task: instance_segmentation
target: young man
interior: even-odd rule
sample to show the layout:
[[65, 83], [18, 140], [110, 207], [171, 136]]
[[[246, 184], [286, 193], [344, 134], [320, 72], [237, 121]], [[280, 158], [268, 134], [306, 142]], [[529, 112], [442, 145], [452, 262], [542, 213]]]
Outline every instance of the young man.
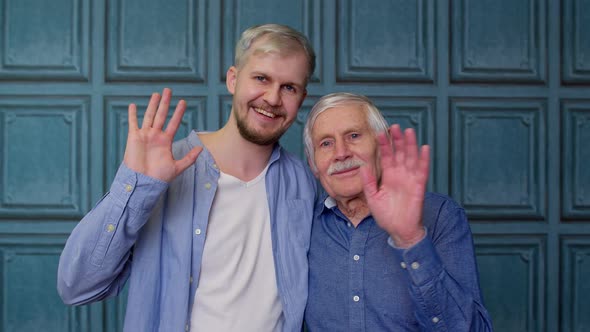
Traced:
[[166, 88], [161, 96], [153, 94], [140, 129], [138, 125], [135, 104], [129, 106], [129, 133], [124, 159], [109, 192], [72, 232], [60, 259], [57, 290], [67, 304], [83, 304], [118, 295], [128, 278], [130, 282], [124, 331], [300, 331], [307, 294], [307, 252], [315, 191], [315, 180], [301, 161], [282, 150], [277, 141], [293, 122], [306, 95], [306, 86], [315, 66], [315, 55], [307, 39], [289, 27], [270, 24], [246, 29], [237, 45], [235, 63], [227, 72], [226, 86], [233, 97], [231, 116], [224, 127], [212, 133], [192, 133], [186, 138], [172, 145], [172, 141], [186, 107], [185, 101], [180, 101], [167, 127], [163, 130], [172, 92]]
[[305, 318], [309, 331], [492, 331], [491, 322], [482, 301], [471, 234], [463, 209], [448, 197], [425, 192], [429, 166], [429, 146], [424, 146], [418, 151], [414, 130], [408, 128], [403, 134], [397, 124], [389, 128], [377, 108], [366, 97], [344, 93], [326, 95], [316, 103], [309, 115], [304, 131], [305, 148], [310, 166], [329, 196], [320, 200], [314, 215], [309, 256], [309, 295]]

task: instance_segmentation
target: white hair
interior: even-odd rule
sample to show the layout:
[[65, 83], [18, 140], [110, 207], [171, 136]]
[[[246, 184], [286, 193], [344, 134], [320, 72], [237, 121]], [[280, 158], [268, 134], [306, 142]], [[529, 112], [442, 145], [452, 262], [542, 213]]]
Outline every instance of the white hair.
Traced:
[[349, 93], [340, 92], [326, 95], [319, 100], [313, 107], [308, 116], [303, 133], [305, 152], [313, 171], [317, 172], [317, 167], [315, 163], [314, 152], [314, 148], [312, 140], [312, 130], [318, 116], [326, 110], [337, 107], [353, 105], [360, 105], [365, 111], [369, 125], [375, 135], [384, 131], [389, 138], [388, 124], [376, 106], [366, 96]]

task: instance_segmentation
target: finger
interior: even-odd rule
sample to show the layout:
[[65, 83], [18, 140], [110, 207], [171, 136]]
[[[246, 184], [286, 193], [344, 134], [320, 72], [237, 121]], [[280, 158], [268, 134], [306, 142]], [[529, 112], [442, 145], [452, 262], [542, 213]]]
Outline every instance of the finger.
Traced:
[[378, 192], [377, 181], [375, 174], [373, 174], [371, 167], [365, 165], [360, 167], [360, 172], [361, 178], [363, 185], [363, 191], [367, 200], [368, 200], [375, 196]]
[[381, 133], [377, 135], [377, 140], [379, 151], [379, 155], [380, 159], [381, 169], [385, 169], [394, 165], [394, 156], [393, 147], [390, 140], [388, 138], [385, 133]]
[[196, 161], [197, 158], [203, 148], [199, 146], [195, 147], [181, 159], [175, 162], [176, 166], [177, 174], [179, 174], [185, 170]]
[[157, 107], [158, 103], [160, 100], [160, 95], [157, 93], [153, 93], [151, 97], [143, 119], [142, 126], [142, 128], [148, 128], [152, 127], [154, 117]]
[[166, 88], [162, 92], [162, 97], [159, 104], [152, 127], [159, 129], [163, 128], [164, 124], [166, 120], [171, 99], [172, 94], [170, 89]]
[[138, 130], [137, 112], [136, 105], [132, 103], [133, 104], [129, 104], [128, 111], [128, 116], [129, 132]]
[[390, 134], [393, 142], [394, 150], [394, 158], [393, 156], [394, 165], [402, 164], [405, 158], [405, 141], [404, 136], [399, 125], [395, 124], [390, 127]]
[[418, 163], [418, 170], [419, 174], [427, 180], [427, 179], [429, 175], [430, 155], [430, 149], [429, 145], [423, 145], [420, 150], [420, 159]]
[[167, 134], [173, 137], [175, 135], [178, 128], [181, 122], [183, 116], [186, 109], [186, 103], [184, 100], [180, 100], [169, 122], [165, 131], [166, 133]]
[[406, 167], [410, 170], [414, 170], [416, 166], [418, 157], [418, 149], [417, 145], [415, 132], [413, 128], [409, 128], [404, 131], [405, 137], [405, 150], [406, 154], [405, 163]]

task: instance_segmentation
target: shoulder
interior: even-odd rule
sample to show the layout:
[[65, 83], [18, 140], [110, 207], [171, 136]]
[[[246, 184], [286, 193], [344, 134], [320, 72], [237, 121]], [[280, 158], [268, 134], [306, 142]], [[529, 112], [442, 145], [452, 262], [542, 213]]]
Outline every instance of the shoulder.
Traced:
[[302, 186], [309, 189], [314, 195], [317, 191], [317, 183], [306, 162], [281, 147], [279, 149], [279, 158], [270, 166], [274, 167], [276, 165], [279, 170], [279, 173], [273, 173], [279, 175], [280, 180], [290, 184], [291, 185]]
[[449, 196], [437, 193], [431, 192], [426, 192], [425, 196], [424, 205], [424, 209], [462, 209], [461, 205]]
[[198, 140], [196, 141], [190, 136], [193, 135], [195, 136], [192, 131], [188, 136], [177, 141], [175, 141], [172, 145], [172, 151], [175, 158], [183, 157], [185, 155], [193, 148], [196, 146], [201, 146], [200, 142]]
[[440, 224], [448, 225], [467, 224], [467, 219], [463, 207], [457, 202], [450, 197], [442, 194], [427, 192], [425, 196], [423, 211], [423, 217], [424, 225], [429, 228], [443, 226]]

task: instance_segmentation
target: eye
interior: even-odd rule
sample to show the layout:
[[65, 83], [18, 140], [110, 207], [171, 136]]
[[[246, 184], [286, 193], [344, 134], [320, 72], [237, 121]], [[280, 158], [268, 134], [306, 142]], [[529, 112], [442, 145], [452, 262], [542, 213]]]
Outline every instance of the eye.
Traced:
[[289, 92], [294, 93], [296, 92], [296, 90], [294, 86], [290, 85], [284, 85], [283, 88]]

